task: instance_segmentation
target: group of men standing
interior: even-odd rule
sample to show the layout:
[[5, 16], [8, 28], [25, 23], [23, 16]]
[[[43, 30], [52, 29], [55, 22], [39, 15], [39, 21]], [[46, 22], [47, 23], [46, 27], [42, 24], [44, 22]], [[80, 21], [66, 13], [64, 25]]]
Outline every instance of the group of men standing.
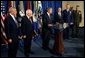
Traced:
[[23, 16], [22, 18], [21, 25], [20, 29], [21, 27], [21, 34], [20, 34], [19, 30], [20, 32], [19, 27], [18, 21], [16, 17], [17, 13], [16, 9], [12, 7], [9, 8], [9, 12], [8, 17], [7, 15], [5, 22], [4, 20], [5, 25], [5, 29], [6, 35], [8, 39], [8, 57], [16, 57], [18, 47], [20, 35], [22, 35], [22, 37], [24, 41], [24, 52], [25, 56], [29, 56], [30, 51], [31, 47], [31, 44], [32, 36], [34, 33], [33, 27], [32, 24], [33, 21], [32, 16], [32, 12], [29, 8], [26, 12], [26, 16]]
[[[51, 51], [53, 54], [62, 55], [64, 52], [63, 37], [64, 39], [68, 39], [69, 37], [69, 29], [71, 25], [72, 29], [76, 30], [76, 32], [78, 32], [79, 23], [81, 22], [81, 11], [79, 10], [79, 6], [76, 6], [76, 10], [74, 11], [75, 10], [70, 10], [70, 6], [68, 3], [66, 6], [66, 9], [62, 11], [60, 6], [59, 8], [58, 8], [55, 13], [53, 17], [52, 12], [52, 8], [47, 8], [47, 10], [42, 16], [42, 34], [41, 32], [42, 36], [41, 35], [42, 39], [42, 48], [45, 50], [49, 50], [49, 41], [51, 37], [50, 37], [53, 33], [54, 37], [54, 45], [52, 50]], [[9, 9], [9, 13], [4, 22], [5, 24], [5, 29], [6, 35], [8, 39], [8, 48], [9, 46], [8, 51], [8, 57], [16, 57], [18, 47], [19, 41], [19, 37], [20, 33], [19, 32], [19, 28], [17, 16], [17, 12], [15, 8], [11, 7]], [[32, 38], [36, 33], [33, 28], [33, 18], [32, 11], [31, 9], [27, 9], [26, 12], [26, 16], [23, 16], [21, 22], [21, 28], [20, 26], [21, 31], [21, 35], [24, 41], [24, 53], [26, 57], [30, 57], [29, 56], [31, 49], [31, 42]], [[63, 26], [65, 22], [65, 26], [66, 25], [68, 26], [64, 28]], [[77, 33], [75, 34], [77, 37]]]
[[[47, 8], [46, 12], [42, 15], [42, 23], [43, 21], [42, 30], [42, 48], [45, 50], [50, 50], [50, 51], [52, 54], [61, 55], [59, 56], [63, 55], [64, 51], [64, 46], [63, 41], [64, 43], [63, 39], [70, 39], [70, 37], [69, 33], [71, 32], [71, 36], [72, 38], [76, 38], [77, 37], [78, 39], [79, 33], [79, 25], [81, 21], [82, 17], [81, 12], [79, 9], [79, 5], [76, 5], [76, 10], [72, 9], [74, 8], [69, 6], [71, 5], [67, 4], [66, 7], [66, 9], [64, 10], [61, 9], [61, 7], [57, 8], [55, 13], [54, 14], [53, 16], [52, 13], [52, 8]], [[52, 49], [49, 48], [49, 41], [52, 37], [54, 40], [54, 45]], [[54, 37], [51, 36], [54, 35]]]

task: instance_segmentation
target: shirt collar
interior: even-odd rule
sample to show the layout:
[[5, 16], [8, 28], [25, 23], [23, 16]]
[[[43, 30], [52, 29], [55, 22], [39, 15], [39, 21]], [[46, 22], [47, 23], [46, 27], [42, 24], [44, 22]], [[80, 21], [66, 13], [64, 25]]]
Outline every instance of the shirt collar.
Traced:
[[15, 16], [10, 13], [10, 14], [13, 18]]
[[66, 9], [66, 11], [69, 11], [69, 9]]
[[47, 11], [48, 16], [50, 16], [50, 15]]
[[27, 15], [26, 15], [28, 19], [31, 18]]
[[28, 15], [26, 15], [27, 17], [31, 22], [32, 24], [32, 21]]

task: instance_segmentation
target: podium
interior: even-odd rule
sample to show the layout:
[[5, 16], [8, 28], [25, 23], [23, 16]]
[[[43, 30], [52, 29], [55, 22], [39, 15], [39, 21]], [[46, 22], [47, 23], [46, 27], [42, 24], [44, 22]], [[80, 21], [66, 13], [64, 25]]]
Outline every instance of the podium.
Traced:
[[55, 25], [56, 29], [60, 30], [56, 32], [55, 35], [54, 44], [53, 49], [55, 53], [63, 54], [64, 53], [64, 49], [63, 36], [63, 28], [64, 30], [63, 25], [64, 24], [58, 23]]
[[64, 53], [64, 49], [63, 36], [63, 32], [57, 32], [55, 36], [54, 45], [53, 50], [58, 53], [63, 54]]

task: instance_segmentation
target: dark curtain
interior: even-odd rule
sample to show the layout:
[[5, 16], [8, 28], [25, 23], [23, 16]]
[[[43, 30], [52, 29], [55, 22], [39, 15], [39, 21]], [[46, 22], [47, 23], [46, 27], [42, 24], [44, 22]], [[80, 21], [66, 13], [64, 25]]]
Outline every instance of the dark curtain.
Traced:
[[52, 7], [53, 11], [53, 15], [54, 13], [57, 8], [62, 6], [62, 1], [42, 1], [42, 7], [44, 12], [46, 9], [46, 8], [51, 7]]

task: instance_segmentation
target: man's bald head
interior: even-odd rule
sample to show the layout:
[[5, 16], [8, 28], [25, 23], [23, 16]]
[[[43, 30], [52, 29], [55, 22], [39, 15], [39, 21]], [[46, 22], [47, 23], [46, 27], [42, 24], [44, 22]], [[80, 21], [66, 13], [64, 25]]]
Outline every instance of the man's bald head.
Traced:
[[27, 9], [26, 11], [26, 15], [30, 17], [32, 16], [32, 10], [31, 9]]
[[12, 7], [9, 8], [9, 13], [10, 13], [15, 16], [16, 16], [17, 13], [16, 8]]

